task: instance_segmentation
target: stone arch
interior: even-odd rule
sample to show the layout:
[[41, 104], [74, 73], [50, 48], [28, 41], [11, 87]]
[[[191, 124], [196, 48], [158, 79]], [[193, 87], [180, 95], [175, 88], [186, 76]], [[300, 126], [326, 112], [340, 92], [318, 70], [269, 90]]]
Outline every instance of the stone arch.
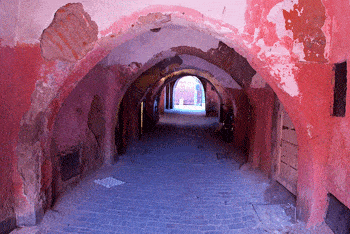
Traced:
[[206, 71], [203, 71], [192, 68], [187, 68], [189, 69], [183, 69], [175, 71], [168, 75], [162, 78], [164, 81], [159, 84], [155, 89], [156, 90], [157, 90], [153, 96], [153, 100], [154, 99], [158, 96], [160, 96], [161, 91], [162, 91], [166, 84], [170, 83], [170, 82], [178, 80], [185, 76], [194, 76], [198, 78], [201, 82], [203, 84], [204, 82], [208, 82], [214, 89], [215, 93], [217, 94], [219, 98], [220, 104], [223, 104], [227, 95], [226, 93], [225, 95], [225, 90], [221, 87], [216, 84], [219, 82], [216, 77], [212, 74]]
[[[38, 81], [33, 97], [30, 110], [24, 115], [19, 135], [19, 141], [17, 146], [18, 162], [18, 170], [22, 180], [17, 190], [17, 198], [16, 213], [19, 226], [28, 225], [34, 225], [42, 216], [45, 205], [45, 199], [40, 198], [40, 193], [43, 182], [41, 176], [49, 171], [51, 166], [49, 162], [44, 162], [45, 155], [49, 155], [50, 147], [48, 143], [55, 119], [64, 101], [76, 86], [79, 81], [98, 63], [110, 53], [112, 49], [132, 38], [155, 28], [160, 28], [169, 21], [188, 27], [196, 28], [197, 30], [221, 39], [224, 43], [233, 48], [243, 55], [251, 65], [266, 81], [272, 88], [286, 108], [295, 124], [299, 133], [306, 134], [307, 132], [302, 113], [298, 113], [297, 108], [299, 100], [291, 98], [298, 96], [299, 92], [295, 85], [294, 75], [297, 71], [295, 66], [279, 68], [274, 66], [279, 57], [267, 62], [263, 61], [256, 50], [252, 49], [250, 44], [245, 42], [243, 35], [239, 34], [238, 30], [231, 26], [210, 18], [204, 17], [199, 12], [186, 8], [173, 6], [175, 7], [165, 7], [149, 8], [126, 17], [112, 25], [109, 29], [101, 33], [104, 37], [98, 40], [93, 49], [85, 57], [73, 63], [61, 62], [57, 61], [48, 63], [43, 69], [43, 81]], [[161, 57], [169, 57], [160, 53], [157, 58], [145, 64], [142, 68], [138, 69], [131, 66], [123, 67], [125, 74], [135, 78], [159, 61]], [[180, 54], [192, 54], [187, 48], [178, 48], [176, 52]], [[53, 79], [57, 82], [49, 87], [45, 81], [49, 82]], [[282, 79], [286, 74], [290, 78], [289, 83]], [[28, 134], [34, 137], [29, 140], [22, 137]], [[249, 87], [249, 82], [239, 81], [244, 86]], [[291, 59], [291, 55], [282, 55], [283, 59]], [[23, 167], [29, 163], [31, 167]], [[286, 48], [281, 46], [282, 50]]]

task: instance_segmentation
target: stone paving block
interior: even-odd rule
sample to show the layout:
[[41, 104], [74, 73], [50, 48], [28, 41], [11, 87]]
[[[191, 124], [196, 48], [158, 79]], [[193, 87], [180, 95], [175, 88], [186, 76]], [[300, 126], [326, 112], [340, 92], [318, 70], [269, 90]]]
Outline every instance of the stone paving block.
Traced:
[[224, 232], [220, 231], [207, 231], [209, 232], [205, 232], [205, 234], [224, 234]]
[[200, 226], [199, 230], [203, 231], [207, 231], [216, 230], [216, 227], [211, 225], [206, 225], [208, 226]]
[[229, 229], [241, 229], [245, 228], [245, 225], [242, 223], [234, 223], [229, 225]]

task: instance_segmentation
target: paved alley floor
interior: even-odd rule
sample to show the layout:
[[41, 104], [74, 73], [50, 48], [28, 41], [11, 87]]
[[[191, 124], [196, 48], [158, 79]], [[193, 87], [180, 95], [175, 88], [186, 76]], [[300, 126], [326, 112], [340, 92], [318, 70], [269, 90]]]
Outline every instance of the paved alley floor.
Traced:
[[[63, 195], [52, 209], [47, 212], [42, 222], [37, 227], [17, 229], [12, 233], [108, 233], [240, 233], [244, 234], [277, 233], [309, 233], [299, 225], [297, 231], [292, 232], [295, 221], [294, 198], [280, 186], [271, 182], [258, 171], [250, 170], [240, 167], [244, 161], [242, 154], [231, 149], [228, 143], [224, 143], [214, 131], [218, 129], [217, 118], [206, 118], [200, 115], [187, 115], [183, 116], [168, 113], [165, 118], [161, 119], [154, 132], [145, 134], [138, 143], [128, 149], [115, 165], [104, 167], [83, 179], [77, 186]], [[103, 184], [105, 178], [111, 179]]]

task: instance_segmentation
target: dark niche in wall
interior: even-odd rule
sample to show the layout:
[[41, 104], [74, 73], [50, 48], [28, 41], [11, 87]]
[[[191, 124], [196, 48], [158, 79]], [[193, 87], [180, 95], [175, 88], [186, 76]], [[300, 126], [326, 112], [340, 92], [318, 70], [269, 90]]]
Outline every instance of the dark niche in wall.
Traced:
[[344, 117], [346, 112], [346, 103], [347, 83], [347, 63], [346, 61], [344, 62], [335, 64], [334, 68], [335, 74], [334, 95], [333, 112], [333, 116], [342, 117]]
[[350, 209], [348, 208], [343, 204], [335, 197], [331, 194], [328, 194], [329, 202], [328, 209], [325, 221], [326, 223], [331, 229], [335, 234], [350, 234]]
[[61, 155], [60, 160], [60, 165], [61, 177], [62, 181], [66, 181], [74, 177], [79, 175], [81, 173], [80, 166], [80, 150], [78, 149], [74, 149], [73, 151], [64, 155]]

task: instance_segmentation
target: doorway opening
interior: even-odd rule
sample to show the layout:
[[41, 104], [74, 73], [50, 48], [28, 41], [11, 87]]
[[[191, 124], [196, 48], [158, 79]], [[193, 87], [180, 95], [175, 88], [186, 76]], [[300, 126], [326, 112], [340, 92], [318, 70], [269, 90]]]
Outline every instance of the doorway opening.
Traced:
[[174, 100], [174, 106], [173, 110], [180, 113], [182, 112], [191, 113], [195, 113], [206, 114], [205, 107], [205, 97], [204, 88], [201, 82], [197, 77], [193, 76], [184, 76], [176, 81], [174, 88], [173, 98]]

